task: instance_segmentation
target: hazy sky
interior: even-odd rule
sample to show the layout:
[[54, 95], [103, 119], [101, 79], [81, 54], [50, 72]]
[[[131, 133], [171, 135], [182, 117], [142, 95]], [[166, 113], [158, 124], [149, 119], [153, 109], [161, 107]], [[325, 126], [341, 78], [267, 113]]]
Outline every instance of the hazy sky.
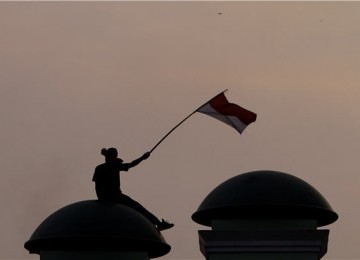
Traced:
[[157, 148], [149, 159], [122, 177], [122, 190], [159, 216], [174, 222], [176, 227], [163, 233], [172, 250], [165, 258], [203, 258], [199, 251], [197, 229], [207, 229], [192, 222], [191, 215], [209, 192], [223, 181], [243, 172], [266, 169], [283, 171], [297, 176], [317, 187], [341, 218], [331, 225], [329, 251], [325, 258], [358, 258], [360, 235], [359, 178], [360, 86], [360, 3], [356, 2], [276, 2], [92, 2], [88, 3], [58, 2], [0, 2], [0, 54], [1, 182], [0, 187], [2, 211], [1, 215], [0, 258], [30, 258], [23, 245], [42, 220], [57, 209], [74, 202], [96, 198], [92, 181], [93, 168], [104, 161], [99, 151], [103, 147], [116, 146], [125, 161], [129, 161], [149, 150], [171, 128], [190, 112], [219, 92], [228, 88], [227, 98], [257, 113], [259, 119], [241, 135], [226, 125], [202, 114], [196, 114]]

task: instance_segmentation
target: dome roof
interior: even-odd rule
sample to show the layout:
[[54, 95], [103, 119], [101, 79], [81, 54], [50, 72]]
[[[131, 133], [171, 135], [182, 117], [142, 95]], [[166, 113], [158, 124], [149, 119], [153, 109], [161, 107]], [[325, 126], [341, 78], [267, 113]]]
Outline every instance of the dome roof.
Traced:
[[324, 197], [314, 188], [304, 181], [294, 176], [285, 173], [273, 171], [255, 171], [238, 175], [222, 183], [212, 191], [208, 195], [203, 201], [196, 212], [192, 215], [192, 219], [196, 222], [203, 225], [210, 226], [212, 220], [219, 219], [313, 219], [317, 220], [317, 225], [321, 226], [333, 223], [338, 217]]
[[25, 244], [25, 248], [31, 253], [35, 253], [39, 254], [40, 250], [81, 250], [134, 251], [142, 251], [147, 252], [150, 258], [162, 256], [168, 253], [171, 248], [164, 239], [151, 222], [138, 212], [130, 208], [123, 205], [105, 202], [101, 202], [97, 200], [89, 200], [71, 204], [60, 209], [52, 214], [42, 222]]

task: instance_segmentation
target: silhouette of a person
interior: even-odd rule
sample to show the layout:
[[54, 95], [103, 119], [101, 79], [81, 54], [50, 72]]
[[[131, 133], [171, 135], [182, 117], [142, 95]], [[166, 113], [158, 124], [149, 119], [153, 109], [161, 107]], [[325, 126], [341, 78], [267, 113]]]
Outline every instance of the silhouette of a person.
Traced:
[[120, 171], [127, 171], [149, 157], [150, 153], [148, 152], [139, 158], [129, 163], [123, 163], [122, 159], [118, 158], [118, 153], [116, 148], [111, 148], [107, 149], [103, 148], [100, 153], [105, 157], [105, 163], [97, 166], [92, 179], [95, 183], [95, 187], [97, 196], [100, 201], [106, 201], [116, 203], [120, 203], [127, 206], [132, 208], [142, 214], [152, 222], [156, 227], [160, 231], [171, 228], [175, 225], [168, 222], [163, 219], [161, 221], [154, 215], [146, 209], [139, 203], [128, 196], [122, 193], [120, 186]]

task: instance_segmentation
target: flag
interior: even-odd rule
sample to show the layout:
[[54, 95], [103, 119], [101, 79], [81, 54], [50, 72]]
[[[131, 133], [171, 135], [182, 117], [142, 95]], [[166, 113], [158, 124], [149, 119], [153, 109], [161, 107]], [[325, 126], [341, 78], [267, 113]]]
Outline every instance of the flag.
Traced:
[[199, 112], [208, 115], [221, 121], [231, 126], [237, 130], [241, 134], [247, 126], [251, 123], [256, 121], [257, 115], [254, 113], [241, 107], [237, 104], [229, 103], [223, 91], [197, 110]]

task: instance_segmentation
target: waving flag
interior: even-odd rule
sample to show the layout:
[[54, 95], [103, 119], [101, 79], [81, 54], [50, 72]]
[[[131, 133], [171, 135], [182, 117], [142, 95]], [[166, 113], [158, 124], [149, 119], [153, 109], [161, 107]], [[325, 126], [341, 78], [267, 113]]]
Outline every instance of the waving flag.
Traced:
[[219, 120], [231, 126], [237, 130], [241, 134], [247, 126], [251, 123], [256, 121], [257, 115], [254, 113], [241, 107], [237, 104], [229, 103], [223, 91], [197, 110], [197, 112], [203, 113]]
[[215, 118], [231, 126], [237, 130], [241, 134], [247, 126], [251, 123], [256, 121], [257, 115], [254, 113], [241, 107], [237, 104], [229, 103], [227, 99], [224, 94], [225, 90], [197, 109], [191, 113], [187, 116], [175, 126], [161, 139], [156, 144], [149, 152], [153, 152], [171, 133], [195, 113], [200, 112]]

